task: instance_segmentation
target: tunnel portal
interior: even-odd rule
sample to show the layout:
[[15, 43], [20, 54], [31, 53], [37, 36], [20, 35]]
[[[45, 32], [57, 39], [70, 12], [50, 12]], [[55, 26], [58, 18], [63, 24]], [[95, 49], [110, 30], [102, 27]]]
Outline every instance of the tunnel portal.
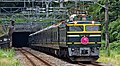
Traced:
[[12, 37], [12, 46], [15, 47], [28, 47], [29, 46], [28, 41], [29, 34], [32, 32], [13, 32]]

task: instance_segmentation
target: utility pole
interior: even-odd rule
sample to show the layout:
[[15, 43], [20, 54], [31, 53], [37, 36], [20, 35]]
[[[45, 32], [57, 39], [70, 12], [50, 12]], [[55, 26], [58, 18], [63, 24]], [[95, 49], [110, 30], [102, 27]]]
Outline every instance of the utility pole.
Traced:
[[106, 45], [105, 48], [108, 49], [109, 47], [109, 35], [108, 26], [109, 22], [108, 24], [109, 19], [108, 12], [109, 7], [108, 6], [108, 0], [106, 0], [105, 7], [105, 19], [106, 25], [105, 26], [106, 30], [105, 37], [106, 41]]
[[46, 17], [47, 19], [49, 15], [48, 11], [49, 13], [49, 1], [47, 2], [48, 1], [45, 2], [46, 6]]
[[107, 52], [109, 56], [109, 31], [108, 30], [109, 20], [108, 9], [109, 11], [108, 2], [110, 0], [106, 0], [105, 5], [105, 6], [102, 5], [96, 2], [95, 3], [104, 8], [105, 8], [105, 23], [106, 21], [105, 27], [106, 29], [105, 32], [106, 30], [105, 35], [106, 43], [105, 47], [107, 51]]
[[34, 4], [35, 0], [32, 0], [32, 6], [34, 9]]
[[15, 21], [12, 20], [10, 24], [9, 29], [8, 35], [10, 39], [10, 43], [9, 46], [11, 49], [12, 45], [12, 35], [14, 31], [14, 29]]
[[26, 1], [24, 0], [24, 9], [26, 6]]
[[108, 4], [108, 0], [106, 0], [105, 7], [105, 16], [106, 28], [105, 26], [106, 30], [105, 36], [106, 42], [106, 46], [105, 47], [107, 52], [106, 52], [108, 56], [110, 55], [109, 46], [109, 33], [108, 29], [109, 21], [108, 11], [109, 9]]
[[60, 8], [63, 8], [63, 0], [60, 0]]
[[75, 0], [75, 8], [77, 8], [77, 4], [78, 0]]

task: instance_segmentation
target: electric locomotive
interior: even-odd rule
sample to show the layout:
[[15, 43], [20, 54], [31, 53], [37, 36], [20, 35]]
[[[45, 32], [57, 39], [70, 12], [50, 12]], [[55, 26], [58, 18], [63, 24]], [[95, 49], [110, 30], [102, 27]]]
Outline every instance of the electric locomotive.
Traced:
[[[63, 21], [58, 24], [55, 24], [50, 26], [46, 28], [36, 32], [29, 35], [29, 43], [31, 48], [35, 49], [49, 53], [56, 55], [60, 57], [62, 57], [70, 59], [72, 61], [96, 61], [99, 57], [99, 52], [101, 45], [101, 33], [100, 26], [101, 26], [100, 22], [94, 21], [87, 21], [87, 20], [86, 16], [83, 17], [77, 16], [77, 20], [76, 18], [73, 18], [73, 20], [66, 22]], [[78, 19], [82, 19], [83, 20], [78, 20]]]

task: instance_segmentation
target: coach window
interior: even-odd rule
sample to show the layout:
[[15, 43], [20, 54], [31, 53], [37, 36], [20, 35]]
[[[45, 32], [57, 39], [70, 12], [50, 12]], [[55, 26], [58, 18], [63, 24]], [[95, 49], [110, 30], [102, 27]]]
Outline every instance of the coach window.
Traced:
[[56, 32], [55, 31], [53, 36], [55, 41], [56, 39]]

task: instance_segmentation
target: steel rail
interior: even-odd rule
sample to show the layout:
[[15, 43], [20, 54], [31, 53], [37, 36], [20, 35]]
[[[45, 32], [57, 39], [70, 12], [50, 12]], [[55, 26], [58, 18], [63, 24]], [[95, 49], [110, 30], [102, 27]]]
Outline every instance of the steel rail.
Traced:
[[98, 62], [91, 62], [92, 65], [97, 66], [104, 66], [99, 64], [98, 63]]
[[88, 65], [78, 62], [78, 65], [82, 66], [86, 66]]
[[21, 50], [23, 49], [17, 49], [28, 59], [33, 66], [37, 66], [29, 57], [25, 54], [26, 53]]
[[[98, 63], [98, 62], [91, 62], [90, 65], [97, 66], [104, 66], [99, 64]], [[88, 66], [88, 64], [78, 62], [78, 65], [83, 66]]]
[[[24, 49], [21, 49], [35, 57], [36, 58], [44, 63], [48, 66], [54, 66], [50, 64], [46, 61], [37, 56], [30, 52]], [[58, 65], [53, 64], [56, 66]]]

